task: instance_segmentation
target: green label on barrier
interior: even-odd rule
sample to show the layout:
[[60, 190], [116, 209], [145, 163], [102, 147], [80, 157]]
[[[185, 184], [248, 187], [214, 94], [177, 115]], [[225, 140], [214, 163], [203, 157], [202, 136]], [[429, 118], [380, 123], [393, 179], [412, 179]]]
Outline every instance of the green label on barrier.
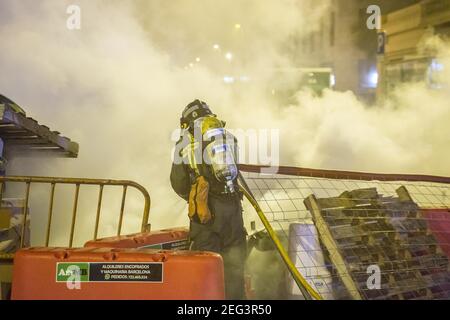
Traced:
[[89, 263], [79, 263], [71, 262], [69, 263], [57, 263], [56, 278], [56, 282], [65, 282], [75, 280], [75, 279], [81, 282], [89, 281]]
[[112, 263], [86, 262], [58, 262], [56, 270], [56, 282], [69, 282], [73, 281], [86, 282], [163, 282], [163, 263], [158, 262], [146, 263], [128, 262]]

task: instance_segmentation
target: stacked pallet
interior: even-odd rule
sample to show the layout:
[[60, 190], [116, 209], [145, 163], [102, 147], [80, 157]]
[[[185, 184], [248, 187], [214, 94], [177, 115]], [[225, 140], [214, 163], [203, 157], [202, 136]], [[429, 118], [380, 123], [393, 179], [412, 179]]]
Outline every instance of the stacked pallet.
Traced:
[[[385, 197], [379, 194], [375, 188], [346, 191], [337, 197], [318, 199], [312, 194], [305, 200], [305, 204], [312, 215], [320, 237], [325, 256], [329, 261], [330, 273], [336, 277], [333, 283], [333, 295], [338, 298], [371, 299], [450, 299], [450, 284], [449, 259], [443, 252], [428, 226], [427, 220], [418, 206], [410, 197], [405, 187], [400, 187], [397, 191], [398, 197]], [[373, 285], [371, 275], [378, 270], [380, 271], [380, 285]]]

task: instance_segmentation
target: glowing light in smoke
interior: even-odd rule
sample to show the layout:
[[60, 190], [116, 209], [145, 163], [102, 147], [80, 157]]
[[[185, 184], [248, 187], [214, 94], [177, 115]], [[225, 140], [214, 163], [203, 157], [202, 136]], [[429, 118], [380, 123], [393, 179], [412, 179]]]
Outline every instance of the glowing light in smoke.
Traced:
[[233, 59], [233, 54], [231, 52], [227, 52], [225, 55], [225, 58], [230, 61]]
[[219, 44], [214, 44], [213, 47], [214, 50], [219, 50], [220, 48]]
[[194, 60], [196, 60], [196, 62], [200, 62], [200, 58], [198, 57]]
[[336, 84], [336, 78], [334, 74], [331, 74], [330, 77], [330, 83], [331, 87], [334, 87]]
[[239, 30], [241, 27], [241, 25], [237, 23], [236, 23], [234, 27], [235, 27], [236, 30]]
[[444, 69], [444, 65], [437, 60], [438, 59], [433, 59], [431, 63], [431, 66], [430, 66], [433, 71], [443, 71]]
[[368, 75], [368, 83], [371, 88], [376, 88], [378, 83], [378, 73], [375, 69], [374, 71], [371, 71]]
[[233, 78], [235, 77], [229, 76], [224, 76], [223, 81], [228, 84], [229, 84], [233, 83], [235, 79]]

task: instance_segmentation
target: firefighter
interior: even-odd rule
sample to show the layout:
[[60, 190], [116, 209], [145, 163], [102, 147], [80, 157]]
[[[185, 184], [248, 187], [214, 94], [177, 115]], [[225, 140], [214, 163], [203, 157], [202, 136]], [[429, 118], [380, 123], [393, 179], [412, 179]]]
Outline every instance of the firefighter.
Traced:
[[177, 194], [189, 203], [190, 230], [191, 250], [210, 251], [218, 253], [222, 256], [224, 262], [225, 284], [226, 299], [245, 299], [244, 280], [244, 265], [247, 254], [246, 237], [242, 214], [242, 194], [239, 190], [237, 183], [238, 170], [237, 165], [237, 140], [223, 128], [225, 123], [217, 119], [205, 102], [199, 100], [195, 100], [184, 108], [180, 122], [182, 133], [179, 140], [176, 144], [170, 178], [172, 187]]

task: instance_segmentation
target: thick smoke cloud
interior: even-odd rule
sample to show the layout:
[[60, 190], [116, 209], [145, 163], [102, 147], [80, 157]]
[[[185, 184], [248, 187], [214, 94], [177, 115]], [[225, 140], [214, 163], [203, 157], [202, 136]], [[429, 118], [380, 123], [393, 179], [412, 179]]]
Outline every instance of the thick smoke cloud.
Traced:
[[[238, 4], [233, 1], [75, 1], [81, 7], [82, 19], [81, 30], [66, 29], [66, 7], [74, 1], [22, 1], [4, 0], [0, 4], [0, 91], [24, 107], [28, 115], [78, 141], [81, 147], [78, 159], [41, 160], [16, 159], [11, 162], [9, 174], [102, 177], [135, 180], [149, 189], [152, 197], [152, 223], [154, 229], [186, 224], [185, 205], [171, 190], [168, 177], [171, 163], [172, 133], [177, 127], [181, 110], [189, 102], [199, 97], [209, 102], [219, 116], [226, 119], [230, 128], [254, 129], [263, 128], [280, 130], [280, 164], [339, 169], [422, 173], [450, 175], [448, 164], [450, 128], [449, 90], [431, 91], [423, 84], [412, 84], [398, 89], [394, 99], [374, 107], [367, 107], [350, 92], [327, 91], [321, 99], [300, 91], [295, 105], [279, 106], [267, 98], [265, 81], [275, 67], [290, 67], [289, 39], [314, 28], [315, 16], [303, 17], [300, 1], [245, 1]], [[227, 74], [248, 75], [251, 81], [239, 90], [222, 82], [223, 76]], [[449, 49], [445, 43], [434, 40], [426, 46], [433, 46], [445, 56]], [[315, 12], [318, 17], [327, 9], [324, 0]], [[230, 63], [222, 57], [229, 50], [235, 57]], [[220, 43], [220, 49], [215, 51], [211, 46]]]

